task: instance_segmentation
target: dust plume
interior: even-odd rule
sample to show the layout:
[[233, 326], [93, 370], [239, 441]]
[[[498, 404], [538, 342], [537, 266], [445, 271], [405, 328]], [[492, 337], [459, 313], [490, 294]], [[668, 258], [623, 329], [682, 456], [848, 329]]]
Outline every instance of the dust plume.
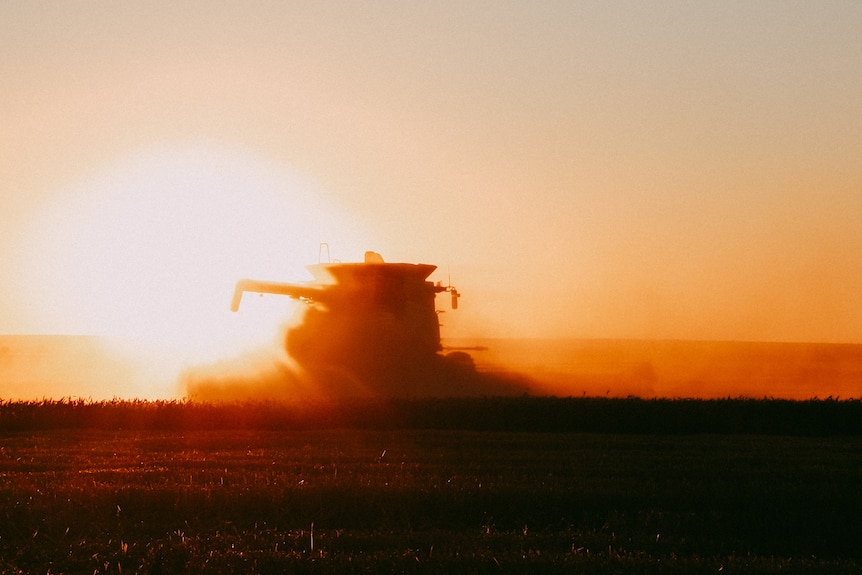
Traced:
[[563, 339], [459, 339], [460, 345], [473, 345], [486, 350], [475, 354], [477, 366], [498, 366], [510, 371], [528, 374], [532, 383], [532, 392], [541, 395], [578, 396], [697, 398], [701, 399], [735, 397], [798, 399], [862, 397], [862, 345], [816, 343], [662, 340]]

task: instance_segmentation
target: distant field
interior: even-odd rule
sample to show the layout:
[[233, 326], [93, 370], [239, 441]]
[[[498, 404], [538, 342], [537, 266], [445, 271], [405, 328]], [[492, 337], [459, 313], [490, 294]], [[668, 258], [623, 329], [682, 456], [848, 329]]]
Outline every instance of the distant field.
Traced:
[[720, 398], [735, 397], [802, 399], [834, 397], [862, 399], [862, 344], [848, 344], [655, 340], [568, 339], [451, 339], [451, 345], [484, 348], [471, 352], [482, 369], [504, 369], [524, 374], [533, 379], [532, 392], [536, 394], [611, 396]]
[[[736, 397], [801, 399], [822, 398], [862, 398], [862, 345], [846, 344], [721, 342], [635, 340], [447, 339], [445, 345], [467, 348], [481, 371], [505, 373], [522, 379], [524, 390], [534, 395], [622, 397], [681, 397], [708, 398]], [[135, 357], [130, 347], [118, 346], [107, 338], [76, 336], [20, 336], [0, 335], [0, 399], [37, 400], [44, 398], [77, 397], [98, 399], [125, 398], [167, 399], [185, 397], [187, 390], [177, 383], [178, 373], [156, 358]]]
[[162, 394], [149, 395], [148, 392], [163, 390], [164, 382], [145, 381], [140, 363], [113, 346], [108, 338], [88, 336], [46, 335], [0, 335], [0, 399], [35, 400], [44, 398], [79, 397], [99, 399], [147, 397], [171, 398]]
[[862, 567], [862, 439], [859, 402], [689, 401], [682, 402], [596, 399], [492, 398], [308, 405], [248, 404], [213, 405], [172, 402], [69, 402], [3, 403], [0, 415], [0, 572], [135, 573], [553, 572], [564, 573], [858, 573]]

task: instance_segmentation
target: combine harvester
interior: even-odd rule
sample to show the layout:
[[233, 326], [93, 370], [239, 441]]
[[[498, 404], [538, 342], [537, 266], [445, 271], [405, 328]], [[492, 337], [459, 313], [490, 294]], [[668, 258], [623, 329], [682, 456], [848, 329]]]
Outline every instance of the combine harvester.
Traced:
[[476, 372], [472, 357], [462, 350], [445, 350], [441, 343], [438, 313], [435, 304], [436, 294], [449, 293], [452, 309], [457, 309], [460, 294], [453, 286], [427, 280], [437, 266], [427, 264], [386, 263], [378, 253], [368, 251], [363, 262], [350, 263], [332, 262], [306, 266], [315, 280], [303, 283], [286, 283], [245, 279], [238, 281], [230, 309], [238, 311], [244, 292], [285, 295], [304, 303], [298, 325], [286, 332], [286, 352], [300, 367], [302, 378], [330, 394], [341, 395], [418, 397], [431, 396], [509, 394], [514, 391], [499, 378], [486, 376]]

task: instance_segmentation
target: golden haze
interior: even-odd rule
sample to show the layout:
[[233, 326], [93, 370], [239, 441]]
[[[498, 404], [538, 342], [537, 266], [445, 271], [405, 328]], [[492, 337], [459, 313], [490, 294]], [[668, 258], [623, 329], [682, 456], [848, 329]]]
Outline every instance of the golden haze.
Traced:
[[[389, 260], [439, 264], [438, 280], [451, 279], [465, 295], [462, 311], [442, 316], [447, 336], [468, 338], [643, 339], [862, 343], [862, 153], [861, 14], [854, 2], [726, 4], [685, 9], [672, 5], [615, 6], [604, 3], [474, 4], [257, 3], [248, 5], [195, 2], [135, 5], [86, 2], [69, 5], [11, 3], [0, 6], [0, 198], [0, 334], [82, 333], [123, 337], [128, 352], [171, 364], [169, 371], [243, 351], [276, 334], [283, 312], [269, 308], [256, 319], [231, 317], [223, 304], [235, 279], [248, 275], [291, 281], [302, 279], [302, 265], [316, 260], [318, 242], [329, 241], [337, 257], [350, 261], [372, 248]], [[752, 383], [754, 396], [768, 390]]]

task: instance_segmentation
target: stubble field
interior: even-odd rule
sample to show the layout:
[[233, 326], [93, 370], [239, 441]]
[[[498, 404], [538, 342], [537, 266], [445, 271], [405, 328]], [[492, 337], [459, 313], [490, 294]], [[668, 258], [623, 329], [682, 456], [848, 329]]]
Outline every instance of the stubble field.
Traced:
[[10, 403], [0, 404], [0, 571], [7, 573], [342, 573], [346, 572], [809, 573], [858, 573], [862, 567], [862, 407], [858, 402], [684, 401], [512, 398], [353, 403], [348, 405], [200, 404], [177, 402], [70, 402]]

